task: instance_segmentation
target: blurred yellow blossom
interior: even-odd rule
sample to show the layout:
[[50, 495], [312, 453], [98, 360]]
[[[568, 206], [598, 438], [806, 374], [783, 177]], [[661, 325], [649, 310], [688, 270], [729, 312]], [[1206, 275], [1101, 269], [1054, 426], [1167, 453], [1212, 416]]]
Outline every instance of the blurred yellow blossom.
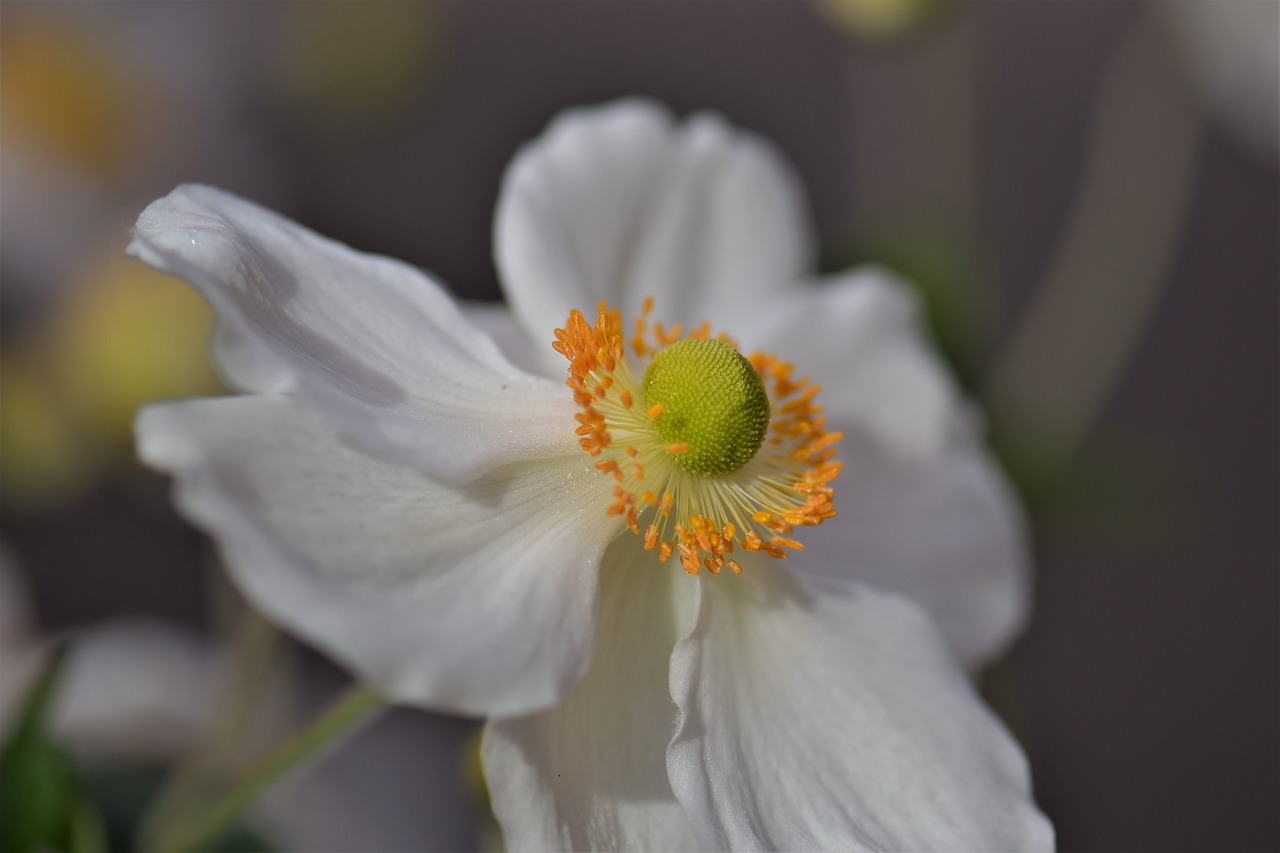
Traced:
[[928, 16], [940, 4], [935, 0], [819, 0], [818, 8], [827, 20], [847, 33], [856, 37], [872, 39], [887, 39], [902, 35]]
[[69, 497], [92, 481], [109, 461], [130, 458], [132, 417], [143, 401], [218, 392], [220, 384], [207, 359], [207, 343], [212, 316], [208, 306], [190, 289], [171, 277], [128, 261], [119, 246], [112, 246], [91, 263], [58, 300], [46, 322], [6, 351], [0, 393], [0, 467], [4, 471], [2, 493], [7, 502], [27, 505], [52, 503]]

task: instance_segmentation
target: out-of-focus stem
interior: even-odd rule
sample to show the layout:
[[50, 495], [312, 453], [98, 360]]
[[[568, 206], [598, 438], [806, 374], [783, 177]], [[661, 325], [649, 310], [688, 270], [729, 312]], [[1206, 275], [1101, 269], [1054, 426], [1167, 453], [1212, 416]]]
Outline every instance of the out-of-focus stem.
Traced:
[[357, 685], [343, 695], [304, 729], [282, 744], [246, 771], [235, 786], [205, 809], [190, 816], [165, 842], [163, 849], [177, 853], [196, 850], [219, 835], [260, 795], [283, 775], [327, 747], [335, 746], [373, 718], [376, 713], [385, 707], [383, 700], [369, 688]]
[[244, 608], [236, 630], [229, 680], [216, 712], [211, 730], [176, 770], [157, 798], [139, 834], [143, 850], [165, 850], [163, 839], [184, 823], [189, 812], [199, 807], [201, 800], [218, 787], [220, 778], [229, 772], [229, 761], [254, 718], [269, 676], [277, 660], [278, 630], [252, 608]]
[[1153, 21], [1144, 17], [1119, 46], [1102, 80], [1088, 157], [1077, 200], [1045, 280], [988, 375], [983, 395], [1006, 452], [1032, 485], [1042, 483], [1058, 472], [1092, 427], [1137, 342], [1168, 273], [1189, 200], [1201, 127], [1196, 113], [1179, 88]]

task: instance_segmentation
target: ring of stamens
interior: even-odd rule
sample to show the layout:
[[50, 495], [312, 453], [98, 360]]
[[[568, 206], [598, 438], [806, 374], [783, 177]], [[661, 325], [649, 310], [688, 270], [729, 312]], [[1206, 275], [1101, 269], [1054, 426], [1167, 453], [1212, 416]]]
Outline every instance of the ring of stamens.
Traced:
[[[653, 303], [649, 298], [628, 337], [620, 312], [601, 302], [593, 325], [578, 311], [572, 311], [563, 329], [556, 329], [553, 347], [570, 361], [568, 384], [579, 407], [577, 432], [581, 447], [596, 460], [596, 469], [615, 478], [614, 499], [605, 512], [623, 517], [627, 527], [665, 562], [677, 554], [682, 567], [692, 575], [704, 567], [715, 575], [727, 566], [735, 575], [743, 572], [740, 563], [731, 556], [737, 548], [781, 558], [804, 547], [793, 535], [799, 527], [817, 525], [834, 516], [832, 482], [842, 467], [834, 458], [841, 433], [826, 430], [816, 397], [820, 388], [805, 378], [794, 378], [794, 366], [760, 351], [747, 357], [767, 390], [771, 411], [765, 440], [756, 455], [734, 472], [716, 477], [685, 470], [674, 458], [689, 451], [688, 445], [664, 443], [654, 423], [663, 413], [662, 405], [647, 405], [641, 381], [645, 366], [657, 352], [683, 338], [712, 338], [707, 322], [685, 334], [679, 324], [670, 328], [649, 319]], [[721, 334], [714, 338], [738, 349], [731, 337]]]

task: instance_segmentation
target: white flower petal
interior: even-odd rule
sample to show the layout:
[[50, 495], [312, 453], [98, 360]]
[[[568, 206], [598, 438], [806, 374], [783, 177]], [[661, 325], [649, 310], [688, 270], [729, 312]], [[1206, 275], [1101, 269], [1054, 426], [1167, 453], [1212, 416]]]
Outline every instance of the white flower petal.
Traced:
[[794, 557], [796, 567], [866, 583], [879, 589], [904, 593], [926, 609], [964, 665], [980, 667], [1002, 653], [1026, 622], [1030, 605], [1030, 558], [1025, 539], [1025, 524], [1012, 491], [987, 453], [967, 442], [922, 462], [908, 463], [876, 451], [869, 442], [850, 437], [841, 446], [845, 468], [835, 482], [838, 519], [804, 531], [805, 552]]
[[495, 813], [503, 827], [507, 850], [580, 850], [595, 849], [684, 850], [696, 847], [693, 832], [671, 791], [664, 758], [670, 740], [675, 711], [668, 688], [668, 664], [673, 646], [691, 626], [699, 590], [675, 564], [659, 564], [653, 553], [643, 551], [638, 538], [625, 533], [608, 549], [602, 569], [600, 618], [590, 672], [558, 708], [535, 716], [491, 721], [484, 737], [484, 763]]
[[972, 418], [945, 367], [925, 339], [917, 304], [908, 287], [880, 268], [862, 268], [771, 302], [764, 310], [742, 314], [736, 328], [745, 351], [762, 348], [779, 355], [823, 387], [819, 399], [831, 428], [845, 432], [839, 455], [846, 467], [835, 484], [838, 520], [804, 532], [805, 553], [795, 564], [907, 594], [928, 609], [967, 666], [984, 663], [1001, 651], [1026, 621], [1029, 568], [1018, 507], [997, 469], [973, 437]]
[[334, 655], [394, 699], [467, 714], [522, 714], [554, 703], [586, 671], [594, 627], [597, 565], [620, 524], [604, 515], [612, 482], [591, 469], [585, 454], [506, 466], [462, 487], [441, 486], [415, 470], [374, 459], [344, 445], [320, 418], [287, 398], [257, 396], [158, 405], [144, 409], [138, 424], [140, 456], [150, 465], [175, 474], [178, 507], [218, 539], [230, 571], [249, 598], [273, 618]]
[[556, 384], [512, 368], [493, 341], [469, 324], [448, 295], [419, 271], [390, 259], [357, 253], [258, 206], [209, 187], [188, 185], [151, 204], [140, 216], [129, 252], [152, 266], [193, 282], [211, 303], [221, 319], [215, 349], [221, 367], [231, 382], [247, 390], [294, 393], [330, 416], [349, 439], [383, 457], [418, 466], [436, 476], [463, 481], [501, 464], [565, 452], [574, 447], [572, 399]]
[[679, 126], [664, 109], [646, 101], [626, 100], [602, 107], [568, 112], [516, 157], [505, 178], [496, 216], [495, 251], [507, 296], [526, 331], [540, 339], [562, 324], [573, 307], [593, 316], [600, 298], [634, 316], [646, 295], [656, 297], [654, 318], [693, 324], [716, 319], [725, 300], [756, 301], [781, 291], [811, 267], [810, 230], [797, 180], [784, 160], [763, 139], [733, 130], [715, 116], [700, 115]]
[[837, 590], [799, 581], [777, 565], [754, 560], [742, 578], [707, 579], [697, 628], [674, 651], [670, 685], [681, 714], [668, 761], [672, 786], [694, 825], [715, 827], [706, 845], [734, 849], [1022, 850], [1051, 848], [1052, 828], [1031, 802], [1026, 760], [1000, 723], [985, 709], [925, 616], [906, 600], [861, 589]]
[[951, 376], [924, 338], [918, 307], [908, 288], [882, 269], [864, 268], [799, 290], [756, 307], [735, 303], [734, 317], [725, 319], [725, 329], [737, 338], [746, 352], [762, 348], [795, 365], [797, 374], [807, 376], [823, 387], [819, 399], [830, 422], [841, 429], [852, 427], [867, 433], [902, 457], [920, 459], [943, 449], [956, 430], [963, 412]]

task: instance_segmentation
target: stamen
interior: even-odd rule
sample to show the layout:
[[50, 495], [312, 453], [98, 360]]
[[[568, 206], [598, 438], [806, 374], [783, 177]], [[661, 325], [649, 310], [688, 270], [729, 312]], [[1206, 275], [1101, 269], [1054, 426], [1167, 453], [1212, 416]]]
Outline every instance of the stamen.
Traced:
[[[826, 430], [816, 384], [797, 376], [793, 365], [760, 351], [744, 359], [767, 393], [767, 424], [760, 444], [748, 449], [742, 465], [713, 474], [685, 467], [693, 456], [690, 441], [680, 434], [663, 439], [658, 427], [669, 430], [672, 418], [688, 417], [669, 400], [648, 400], [639, 378], [666, 347], [687, 346], [686, 341], [714, 341], [737, 350], [736, 342], [724, 333], [713, 335], [710, 325], [703, 321], [682, 337], [682, 325], [665, 326], [650, 319], [654, 301], [647, 297], [630, 339], [625, 341], [621, 313], [601, 303], [591, 325], [580, 311], [571, 312], [563, 329], [556, 329], [552, 347], [569, 361], [568, 386], [579, 408], [575, 432], [584, 451], [595, 459], [594, 468], [615, 480], [612, 500], [603, 511], [618, 518], [662, 564], [678, 553], [681, 567], [690, 574], [743, 573], [743, 566], [730, 556], [736, 549], [781, 558], [805, 547], [794, 531], [834, 518], [832, 482], [841, 471], [834, 456], [840, 433]], [[689, 393], [716, 398], [730, 388], [717, 372], [700, 381], [694, 372]], [[711, 449], [721, 443], [719, 426], [704, 429]]]

